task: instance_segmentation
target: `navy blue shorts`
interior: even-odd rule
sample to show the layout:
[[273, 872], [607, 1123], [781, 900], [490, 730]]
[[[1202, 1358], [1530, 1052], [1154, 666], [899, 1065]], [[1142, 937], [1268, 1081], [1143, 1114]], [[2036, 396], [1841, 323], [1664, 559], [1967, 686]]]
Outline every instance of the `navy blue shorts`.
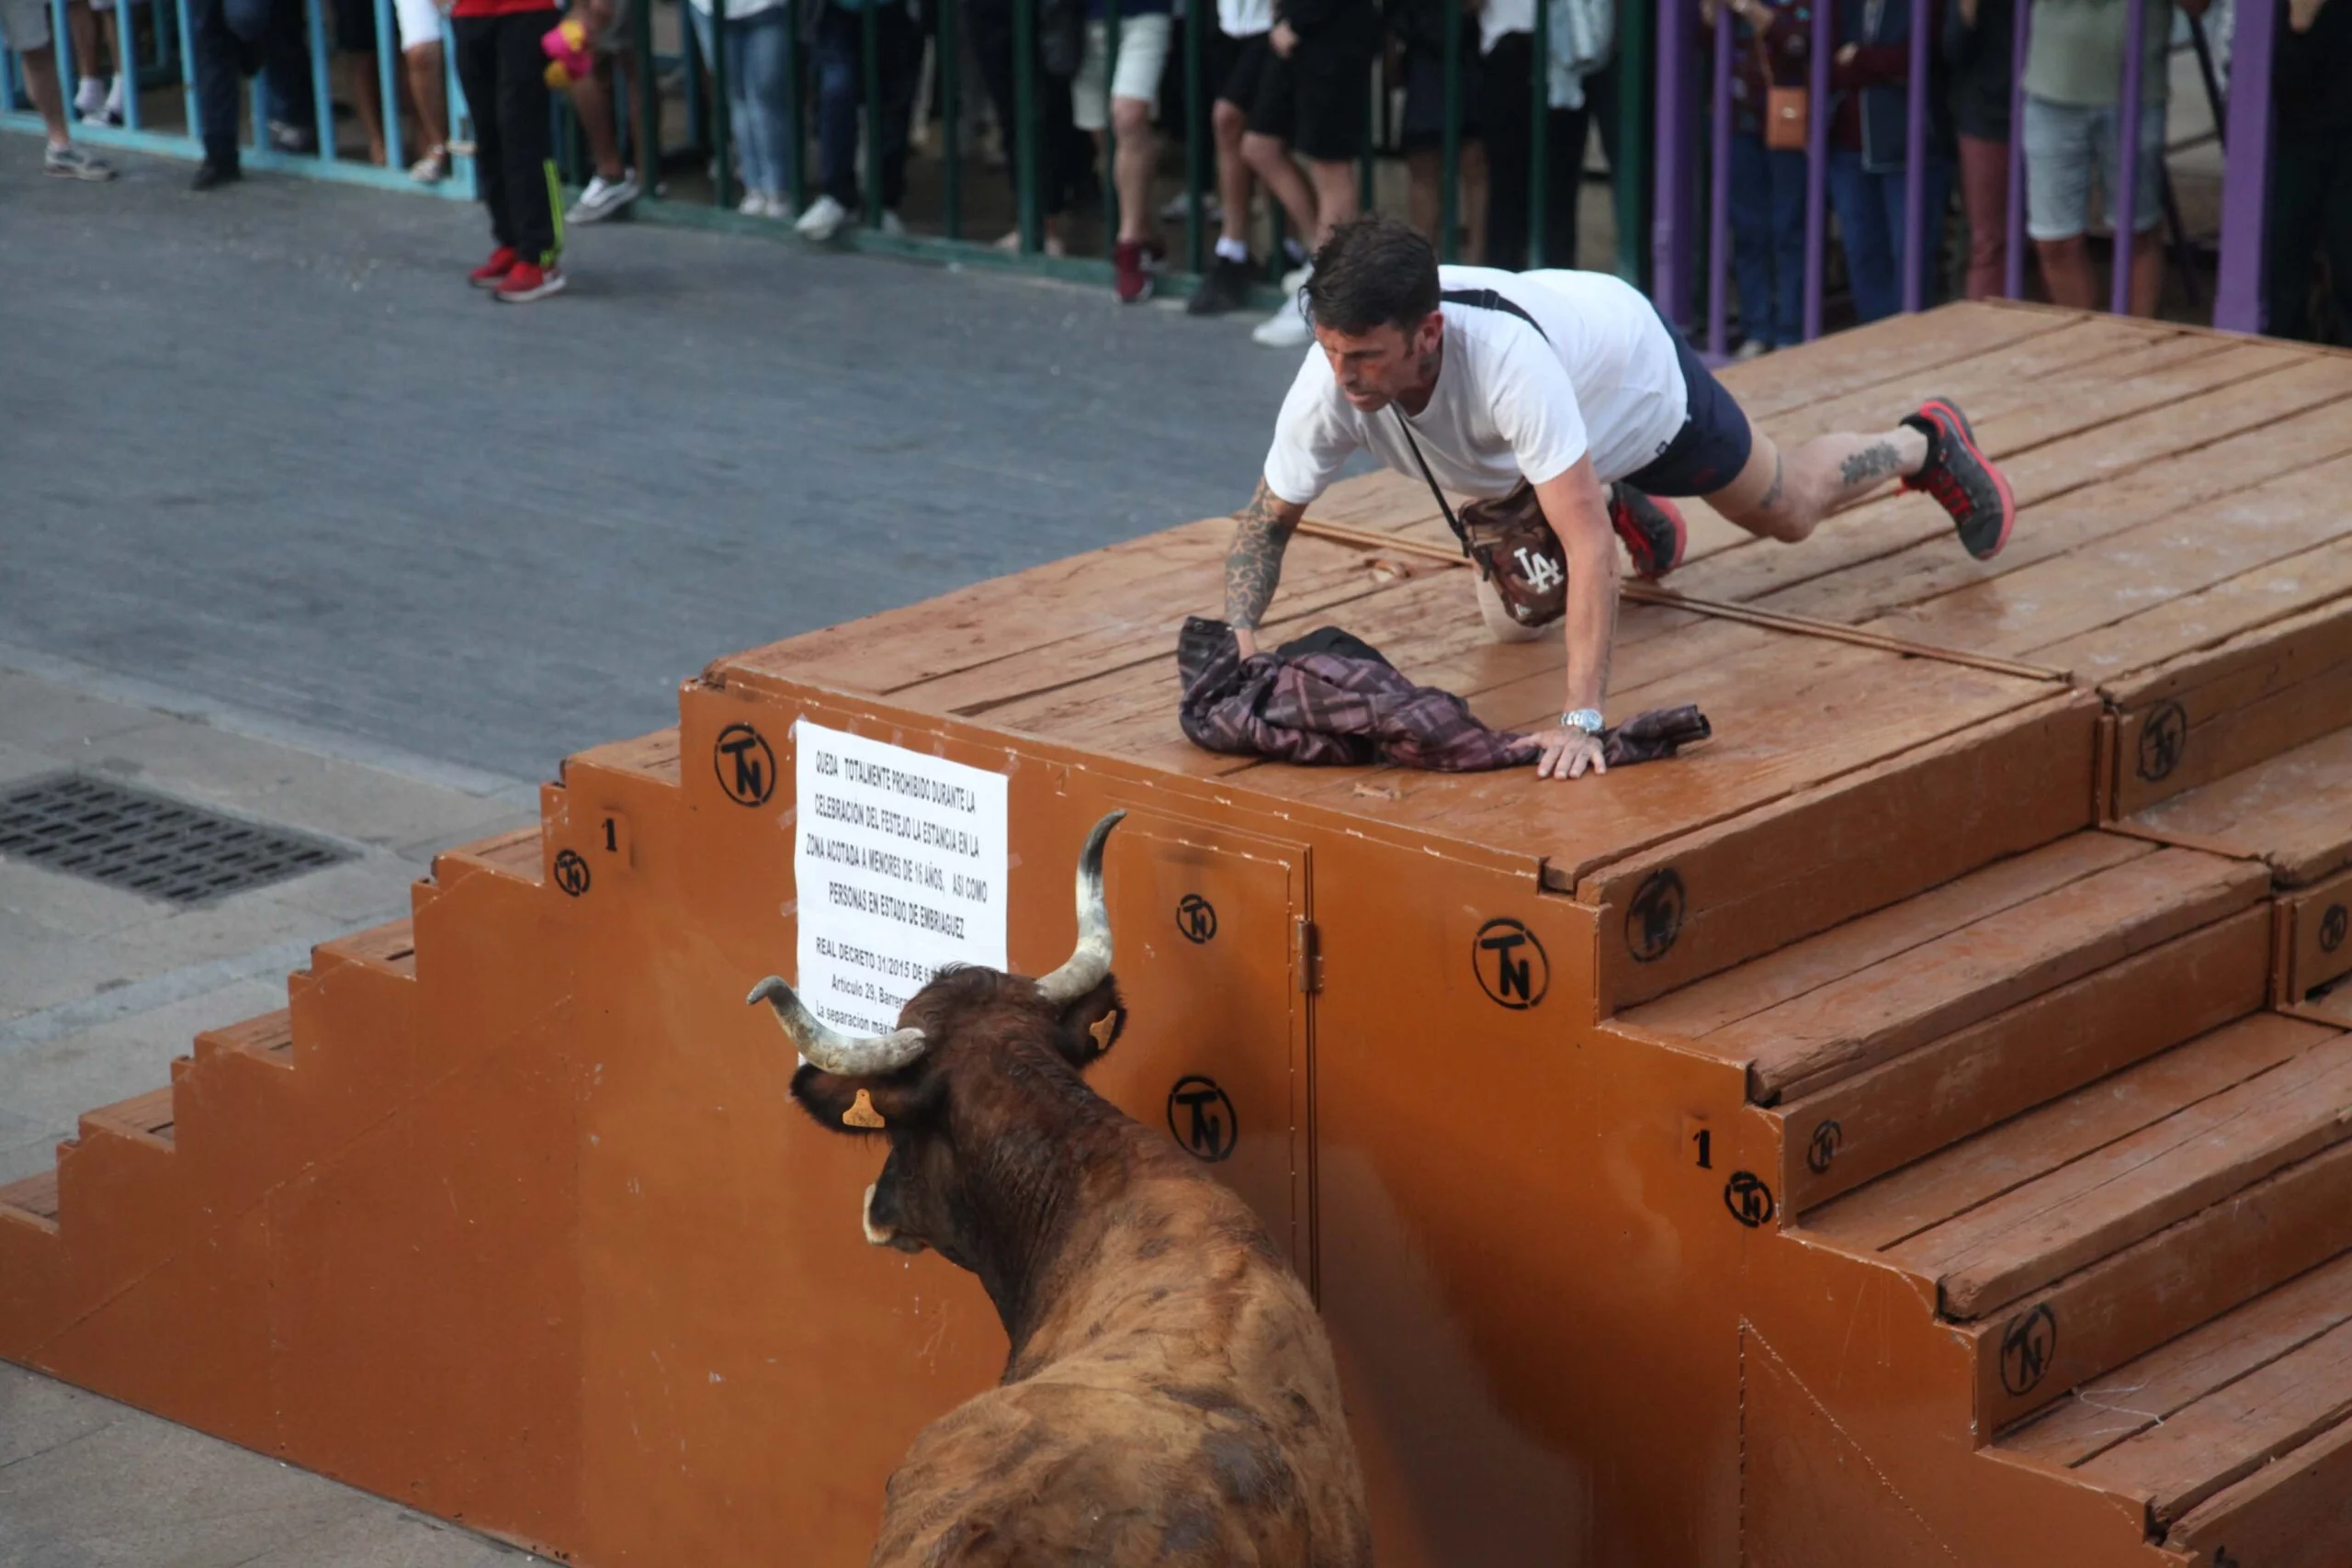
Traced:
[[1679, 331], [1660, 319], [1674, 342], [1687, 389], [1687, 413], [1684, 423], [1663, 454], [1623, 481], [1646, 494], [1668, 497], [1702, 497], [1729, 486], [1743, 469], [1752, 451], [1753, 438], [1747, 418], [1730, 393], [1718, 382]]

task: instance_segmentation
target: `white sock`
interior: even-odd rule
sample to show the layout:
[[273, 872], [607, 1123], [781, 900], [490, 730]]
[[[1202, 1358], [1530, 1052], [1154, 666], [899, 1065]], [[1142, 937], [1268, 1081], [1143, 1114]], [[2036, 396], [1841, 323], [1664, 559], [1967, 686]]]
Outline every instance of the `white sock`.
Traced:
[[123, 93], [122, 77], [119, 75], [110, 78], [104, 106], [107, 112], [111, 115], [119, 113], [122, 107]]
[[1220, 236], [1216, 243], [1215, 251], [1218, 258], [1246, 264], [1250, 254], [1246, 241]]
[[85, 114], [94, 112], [104, 104], [107, 85], [104, 79], [86, 75], [80, 76], [76, 96], [76, 108]]

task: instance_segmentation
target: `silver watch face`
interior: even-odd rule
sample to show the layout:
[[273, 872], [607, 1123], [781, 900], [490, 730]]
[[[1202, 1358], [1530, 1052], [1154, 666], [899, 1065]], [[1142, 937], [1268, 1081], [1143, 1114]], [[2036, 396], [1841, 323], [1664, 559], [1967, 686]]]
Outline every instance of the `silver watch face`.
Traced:
[[1569, 711], [1562, 715], [1560, 721], [1562, 727], [1577, 728], [1588, 734], [1597, 734], [1605, 727], [1601, 713], [1588, 708]]

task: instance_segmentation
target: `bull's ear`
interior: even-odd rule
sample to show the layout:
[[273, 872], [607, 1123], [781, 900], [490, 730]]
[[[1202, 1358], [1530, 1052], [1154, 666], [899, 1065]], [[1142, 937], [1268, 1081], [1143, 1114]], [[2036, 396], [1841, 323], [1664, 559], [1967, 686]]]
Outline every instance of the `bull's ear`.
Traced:
[[885, 1078], [847, 1077], [827, 1073], [805, 1063], [796, 1072], [789, 1089], [793, 1098], [816, 1122], [831, 1130], [855, 1134], [880, 1133], [914, 1122], [926, 1111], [933, 1097], [930, 1082], [912, 1086]]
[[1064, 1009], [1057, 1039], [1060, 1051], [1074, 1067], [1084, 1068], [1109, 1050], [1124, 1029], [1126, 1013], [1114, 976], [1107, 976], [1097, 986]]

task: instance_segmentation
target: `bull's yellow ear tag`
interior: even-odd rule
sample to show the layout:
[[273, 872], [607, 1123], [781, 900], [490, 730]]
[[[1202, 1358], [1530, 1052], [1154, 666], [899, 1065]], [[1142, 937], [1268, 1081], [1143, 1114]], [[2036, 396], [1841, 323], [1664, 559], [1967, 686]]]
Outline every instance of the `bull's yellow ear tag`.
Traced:
[[853, 1105], [842, 1116], [842, 1125], [874, 1129], [878, 1129], [887, 1127], [886, 1120], [873, 1106], [868, 1089], [861, 1089], [856, 1091]]
[[1123, 1015], [1122, 1010], [1115, 1010], [1104, 1015], [1090, 1027], [1088, 1032], [1094, 1041], [1099, 1053], [1109, 1049]]

